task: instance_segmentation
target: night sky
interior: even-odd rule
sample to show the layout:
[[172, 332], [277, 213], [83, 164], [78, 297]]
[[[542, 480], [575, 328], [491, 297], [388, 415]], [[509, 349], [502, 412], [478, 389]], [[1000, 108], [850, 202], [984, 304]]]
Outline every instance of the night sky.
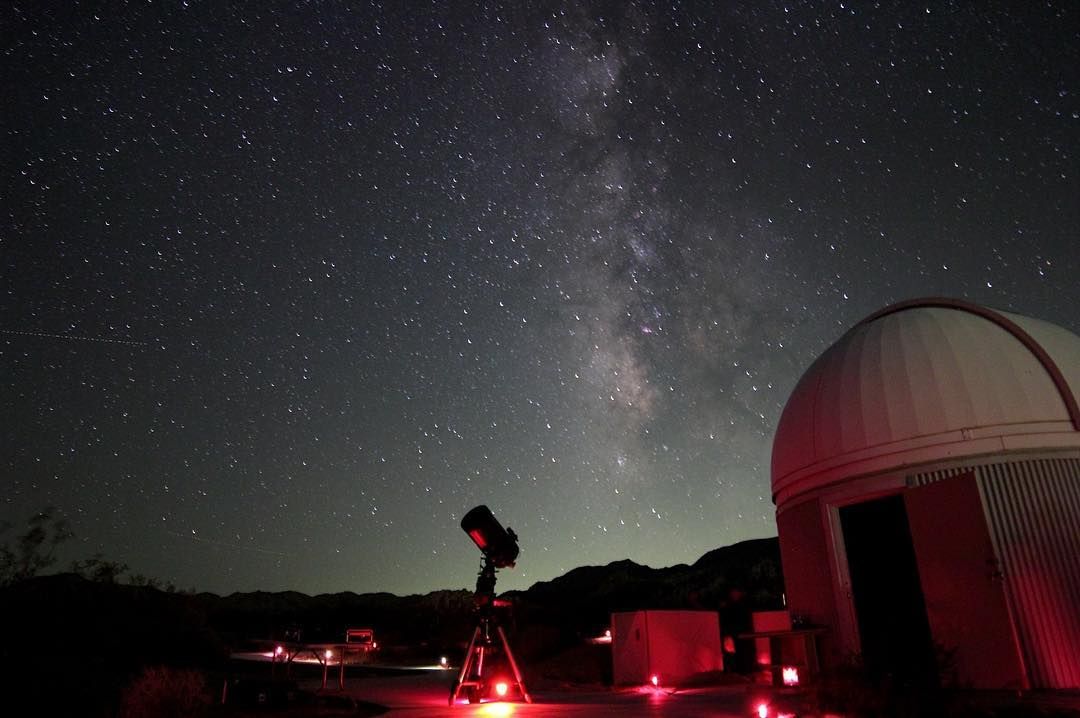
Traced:
[[769, 483], [771, 440], [784, 402], [806, 366], [853, 323], [889, 303], [920, 296], [954, 296], [1080, 329], [1080, 12], [1076, 2], [880, 4], [837, 2], [565, 3], [309, 3], [131, 2], [125, 6], [37, 1], [4, 5], [0, 257], [0, 518], [18, 526], [43, 506], [55, 505], [76, 532], [63, 561], [99, 553], [142, 574], [200, 590], [394, 591], [472, 588], [480, 554], [457, 524], [467, 509], [484, 502], [521, 536], [518, 568], [500, 573], [499, 589], [522, 588], [579, 566], [627, 558], [656, 567], [694, 561], [708, 549], [776, 533]]

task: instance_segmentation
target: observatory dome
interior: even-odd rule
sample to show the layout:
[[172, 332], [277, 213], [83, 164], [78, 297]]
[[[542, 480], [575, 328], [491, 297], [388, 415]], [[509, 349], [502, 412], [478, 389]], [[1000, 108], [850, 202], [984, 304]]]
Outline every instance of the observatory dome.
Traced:
[[932, 462], [1005, 452], [1080, 447], [1080, 337], [1057, 325], [952, 299], [921, 299], [886, 307], [857, 324], [821, 355], [803, 375], [786, 404], [777, 428], [772, 455], [772, 491], [778, 506], [803, 494], [854, 477]]

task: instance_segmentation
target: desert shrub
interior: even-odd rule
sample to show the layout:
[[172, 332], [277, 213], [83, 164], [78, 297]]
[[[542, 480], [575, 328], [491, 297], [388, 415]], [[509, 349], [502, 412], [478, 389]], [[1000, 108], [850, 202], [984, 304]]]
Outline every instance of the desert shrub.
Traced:
[[121, 699], [120, 718], [193, 718], [205, 715], [211, 704], [204, 677], [198, 671], [157, 666], [145, 668], [125, 689]]

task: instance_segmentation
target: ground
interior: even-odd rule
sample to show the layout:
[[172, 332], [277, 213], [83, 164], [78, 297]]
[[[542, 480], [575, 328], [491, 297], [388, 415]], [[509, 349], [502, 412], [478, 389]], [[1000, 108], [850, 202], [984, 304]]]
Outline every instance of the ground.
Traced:
[[[721, 676], [722, 680], [680, 689], [644, 687], [610, 688], [599, 685], [575, 686], [539, 682], [528, 686], [534, 703], [510, 702], [447, 705], [450, 687], [457, 675], [456, 671], [432, 666], [420, 668], [398, 668], [368, 665], [348, 667], [343, 689], [338, 689], [336, 672], [329, 670], [326, 690], [322, 688], [322, 668], [313, 662], [297, 665], [294, 675], [300, 693], [309, 697], [272, 714], [292, 718], [340, 716], [387, 716], [391, 718], [555, 718], [653, 717], [754, 718], [761, 701], [769, 704], [768, 718], [782, 718], [785, 714], [805, 718], [825, 718], [805, 709], [809, 702], [806, 696], [752, 685], [739, 677]], [[982, 691], [954, 693], [946, 714], [974, 718], [1080, 718], [1080, 692], [1066, 691], [1024, 694]], [[263, 664], [257, 674], [269, 679], [271, 666]], [[247, 718], [243, 711], [224, 711], [233, 718]], [[909, 710], [899, 715], [917, 715]], [[266, 715], [261, 711], [251, 715]]]
[[[381, 705], [389, 709], [388, 716], [436, 718], [507, 717], [547, 718], [557, 716], [575, 716], [632, 718], [636, 716], [700, 716], [704, 718], [742, 718], [749, 715], [746, 709], [751, 699], [744, 685], [715, 686], [675, 691], [660, 689], [592, 689], [537, 691], [532, 689], [534, 702], [530, 704], [515, 702], [448, 706], [449, 687], [454, 677], [451, 671], [430, 671], [397, 676], [378, 676], [366, 678], [347, 678], [343, 694], [363, 703]], [[319, 682], [312, 679], [305, 687], [318, 688]]]

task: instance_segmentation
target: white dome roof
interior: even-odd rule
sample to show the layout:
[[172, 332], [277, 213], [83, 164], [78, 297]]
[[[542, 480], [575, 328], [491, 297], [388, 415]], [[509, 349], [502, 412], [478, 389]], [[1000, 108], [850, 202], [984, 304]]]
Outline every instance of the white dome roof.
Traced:
[[774, 439], [772, 459], [772, 489], [778, 505], [805, 492], [856, 476], [944, 459], [1021, 450], [1080, 447], [1080, 413], [1076, 398], [1080, 393], [1080, 337], [1063, 328], [1043, 321], [993, 310], [957, 300], [926, 298], [891, 306], [863, 320], [832, 345], [803, 375], [785, 406]]

